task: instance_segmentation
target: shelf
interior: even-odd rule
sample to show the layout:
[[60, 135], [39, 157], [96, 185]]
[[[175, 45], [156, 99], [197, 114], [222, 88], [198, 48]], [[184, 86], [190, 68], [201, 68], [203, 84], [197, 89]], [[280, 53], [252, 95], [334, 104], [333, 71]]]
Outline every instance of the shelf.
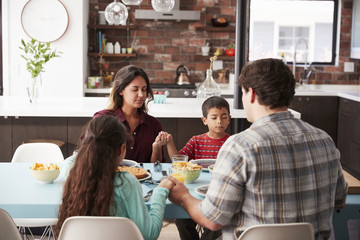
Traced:
[[[117, 58], [115, 57], [121, 58], [125, 58], [136, 57], [137, 55], [135, 53], [129, 54], [128, 53], [124, 54], [114, 54], [104, 53], [103, 52], [102, 57], [112, 57]], [[99, 57], [100, 57], [100, 53], [89, 52], [88, 55], [88, 56]]]
[[[233, 56], [219, 55], [221, 56], [217, 56], [217, 60], [230, 61], [235, 61], [235, 56]], [[203, 60], [207, 60], [210, 61], [210, 57], [211, 57], [213, 56], [208, 56], [196, 55], [195, 58], [195, 60], [199, 61]]]
[[84, 93], [91, 93], [106, 94], [110, 94], [111, 90], [111, 88], [93, 88], [95, 89], [84, 88]]
[[217, 32], [235, 32], [235, 27], [231, 26], [223, 27], [219, 27], [208, 26], [204, 27], [196, 27], [196, 30], [200, 31]]
[[95, 29], [134, 29], [138, 27], [135, 25], [124, 25], [126, 26], [120, 25], [104, 25], [94, 24], [90, 24], [89, 23], [88, 28]]

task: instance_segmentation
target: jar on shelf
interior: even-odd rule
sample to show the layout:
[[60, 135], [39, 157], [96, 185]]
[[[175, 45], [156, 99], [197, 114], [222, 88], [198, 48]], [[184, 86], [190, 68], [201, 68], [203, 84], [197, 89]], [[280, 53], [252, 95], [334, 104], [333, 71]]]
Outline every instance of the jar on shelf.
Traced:
[[197, 99], [202, 103], [208, 98], [214, 96], [221, 96], [221, 91], [219, 86], [214, 80], [212, 75], [213, 71], [212, 69], [207, 69], [206, 76], [206, 78], [203, 83], [200, 84], [197, 90]]

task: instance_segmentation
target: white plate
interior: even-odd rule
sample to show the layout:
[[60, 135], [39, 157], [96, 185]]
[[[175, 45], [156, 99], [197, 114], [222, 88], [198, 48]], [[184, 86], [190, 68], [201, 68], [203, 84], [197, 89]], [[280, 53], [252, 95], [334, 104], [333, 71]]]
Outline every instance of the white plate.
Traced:
[[140, 179], [138, 179], [140, 182], [148, 179], [151, 178], [151, 175], [148, 171], [147, 174], [144, 178]]
[[206, 185], [202, 185], [195, 188], [195, 192], [202, 196], [205, 196], [209, 186], [208, 184]]
[[195, 163], [201, 166], [202, 166], [202, 170], [205, 171], [209, 171], [208, 168], [209, 165], [214, 164], [215, 164], [216, 159], [198, 159], [194, 160], [190, 160], [190, 162]]
[[124, 159], [119, 165], [121, 166], [132, 167], [136, 167], [138, 164], [136, 161]]

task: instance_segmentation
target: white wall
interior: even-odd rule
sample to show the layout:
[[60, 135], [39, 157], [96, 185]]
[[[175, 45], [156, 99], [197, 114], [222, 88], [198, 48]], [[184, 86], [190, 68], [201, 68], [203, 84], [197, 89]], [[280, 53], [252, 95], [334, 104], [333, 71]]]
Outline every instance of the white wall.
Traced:
[[[42, 75], [43, 82], [43, 86], [41, 90], [41, 96], [48, 97], [83, 97], [83, 85], [84, 81], [87, 77], [87, 55], [88, 39], [87, 34], [88, 10], [89, 4], [88, 0], [61, 0], [67, 9], [69, 16], [69, 23], [68, 28], [64, 35], [57, 41], [51, 43], [51, 47], [63, 52], [61, 57], [51, 59], [45, 66], [45, 71]], [[29, 76], [28, 71], [27, 73], [25, 60], [19, 56], [23, 53], [19, 48], [22, 38], [26, 41], [30, 39], [22, 29], [21, 20], [21, 13], [24, 6], [29, 0], [2, 0], [3, 28], [3, 74], [4, 96], [27, 96], [25, 85], [25, 81]], [[46, 11], [46, 9], [39, 9], [39, 11]]]

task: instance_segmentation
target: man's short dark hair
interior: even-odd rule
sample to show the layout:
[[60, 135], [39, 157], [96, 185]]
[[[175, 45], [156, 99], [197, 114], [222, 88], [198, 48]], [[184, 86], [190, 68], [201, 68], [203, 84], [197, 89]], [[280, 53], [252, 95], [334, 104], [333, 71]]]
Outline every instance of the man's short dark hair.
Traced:
[[268, 58], [270, 59], [261, 59], [248, 64], [243, 68], [239, 77], [239, 86], [243, 87], [247, 93], [250, 87], [251, 87], [258, 97], [259, 102], [264, 105], [268, 106], [272, 109], [280, 107], [288, 107], [292, 100], [295, 93], [295, 79], [291, 71], [288, 66], [284, 64], [282, 60]]
[[206, 118], [208, 114], [208, 110], [211, 108], [219, 108], [217, 109], [226, 108], [227, 110], [229, 115], [230, 115], [230, 111], [229, 104], [223, 97], [215, 96], [213, 96], [208, 98], [203, 102], [202, 106], [202, 110], [203, 116], [204, 117]]

